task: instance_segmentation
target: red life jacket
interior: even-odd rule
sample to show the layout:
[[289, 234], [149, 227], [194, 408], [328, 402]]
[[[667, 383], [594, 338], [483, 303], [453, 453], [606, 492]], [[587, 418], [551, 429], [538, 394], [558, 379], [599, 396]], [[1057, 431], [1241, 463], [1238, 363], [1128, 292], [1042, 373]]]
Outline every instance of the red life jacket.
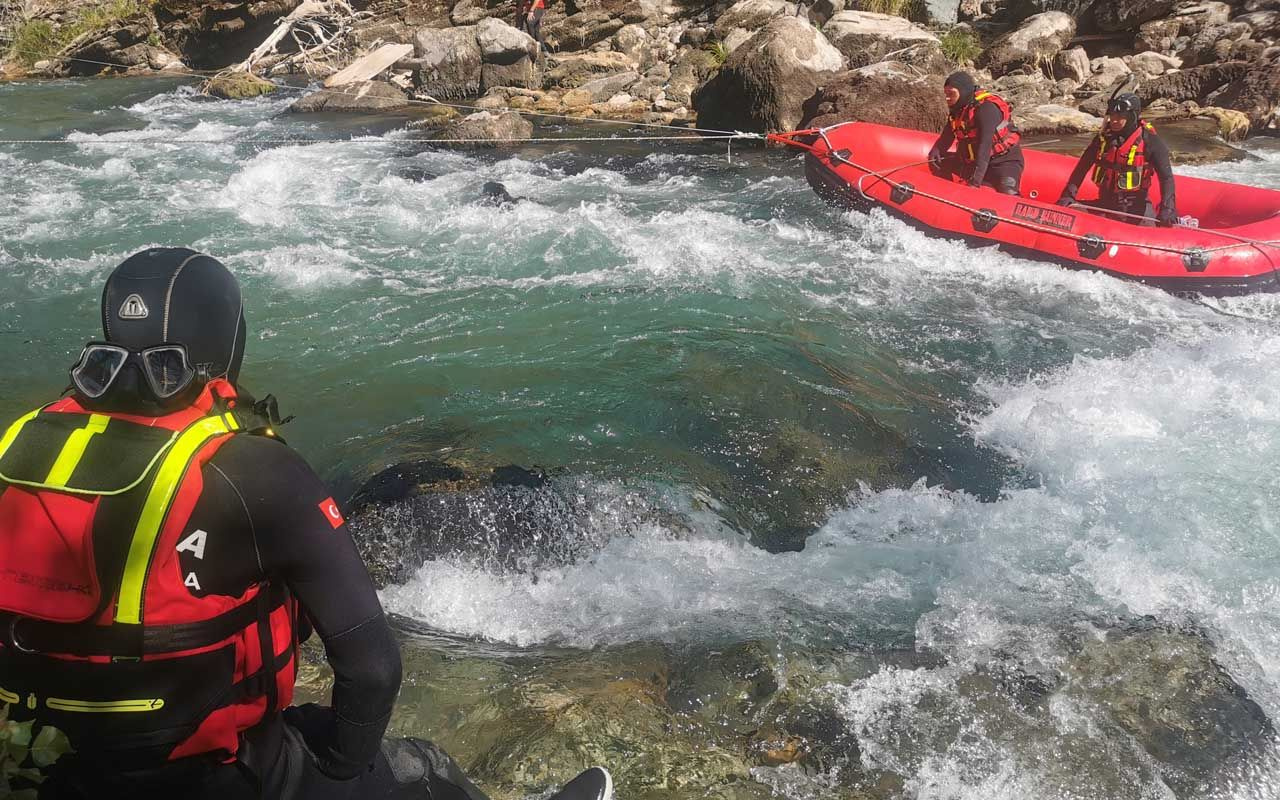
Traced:
[[1152, 181], [1152, 171], [1145, 168], [1145, 132], [1155, 133], [1155, 127], [1144, 120], [1139, 120], [1137, 128], [1119, 147], [1112, 147], [1106, 132], [1099, 134], [1099, 146], [1093, 173], [1093, 180], [1103, 194], [1120, 195], [1136, 194], [1146, 196]]
[[262, 431], [268, 423], [238, 403], [233, 385], [221, 379], [210, 383], [191, 407], [159, 418], [89, 412], [69, 397], [22, 416], [0, 439], [0, 701], [12, 705], [10, 716], [62, 729], [78, 753], [134, 768], [204, 753], [226, 760], [238, 752], [239, 734], [291, 702], [296, 672], [297, 605], [284, 588], [267, 582], [246, 586], [240, 596], [198, 595], [198, 578], [183, 573], [178, 556], [186, 550], [203, 559], [205, 531], [188, 531], [188, 522], [203, 488], [202, 468], [233, 435]]
[[979, 134], [976, 118], [980, 106], [985, 102], [993, 103], [1001, 112], [1002, 120], [993, 136], [991, 156], [997, 156], [1009, 152], [1020, 140], [1020, 134], [1011, 121], [1011, 110], [1009, 105], [999, 96], [987, 91], [978, 91], [971, 102], [957, 114], [951, 115], [950, 122], [957, 145], [957, 151], [967, 165], [976, 162], [977, 142]]

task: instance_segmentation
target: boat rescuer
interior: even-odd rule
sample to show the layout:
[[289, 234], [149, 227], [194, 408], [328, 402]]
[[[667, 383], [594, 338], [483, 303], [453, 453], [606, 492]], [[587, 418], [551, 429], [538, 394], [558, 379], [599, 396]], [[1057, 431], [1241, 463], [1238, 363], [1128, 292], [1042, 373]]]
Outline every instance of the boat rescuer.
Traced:
[[[1140, 118], [1141, 100], [1136, 94], [1124, 93], [1114, 97], [1109, 102], [1103, 128], [1082, 154], [1057, 202], [1064, 207], [1075, 203], [1077, 192], [1089, 172], [1100, 193], [1097, 202], [1084, 204], [1126, 215], [1122, 220], [1152, 225], [1154, 220], [1163, 226], [1174, 226], [1177, 222], [1175, 182], [1168, 148], [1151, 124]], [[1158, 211], [1154, 211], [1150, 195], [1153, 174], [1159, 181], [1161, 199]]]
[[[101, 296], [102, 340], [85, 344], [64, 396], [17, 419], [0, 437], [0, 688], [10, 723], [29, 723], [33, 745], [8, 779], [10, 789], [35, 788], [42, 800], [170, 797], [287, 800], [366, 797], [481, 800], [485, 797], [441, 748], [420, 739], [382, 739], [402, 680], [399, 648], [362, 560], [330, 491], [301, 457], [280, 440], [274, 398], [256, 401], [238, 384], [246, 337], [241, 289], [220, 261], [188, 249], [152, 248], [133, 255], [111, 272]], [[315, 630], [335, 676], [329, 705], [292, 706], [300, 645]], [[595, 769], [579, 775], [576, 799], [604, 800], [611, 789], [606, 771]]]
[[[1012, 121], [1009, 104], [993, 93], [979, 89], [973, 77], [966, 72], [957, 71], [946, 78], [943, 90], [949, 113], [949, 120], [929, 153], [929, 163], [936, 172], [949, 173], [975, 187], [990, 185], [1002, 194], [1019, 195], [1021, 177], [1025, 164], [1019, 141], [1020, 135]], [[948, 158], [948, 151], [954, 142], [957, 154]]]

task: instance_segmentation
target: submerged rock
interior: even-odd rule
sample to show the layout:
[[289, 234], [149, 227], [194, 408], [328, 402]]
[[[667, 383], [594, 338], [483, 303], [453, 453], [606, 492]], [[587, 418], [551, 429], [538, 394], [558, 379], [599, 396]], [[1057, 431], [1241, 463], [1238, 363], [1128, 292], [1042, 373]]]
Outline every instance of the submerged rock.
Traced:
[[1216, 661], [1210, 641], [1203, 635], [1156, 627], [1148, 630], [1106, 632], [1099, 639], [1088, 640], [1066, 666], [1066, 695], [1086, 702], [1121, 728], [1161, 766], [1163, 778], [1181, 796], [1194, 796], [1217, 785], [1216, 778], [1242, 764], [1257, 763], [1268, 750], [1276, 732], [1263, 711]]
[[496, 113], [488, 111], [481, 111], [461, 118], [438, 131], [432, 138], [437, 139], [472, 140], [458, 145], [477, 147], [495, 146], [505, 141], [529, 139], [533, 134], [533, 124], [520, 114], [515, 112]]
[[405, 93], [395, 86], [385, 81], [367, 81], [329, 89], [322, 89], [307, 95], [294, 102], [289, 109], [293, 113], [325, 112], [354, 112], [373, 113], [389, 111], [403, 108], [409, 105], [409, 99]]
[[272, 93], [278, 88], [274, 83], [247, 72], [236, 72], [211, 78], [202, 85], [201, 90], [204, 94], [224, 99], [244, 99]]

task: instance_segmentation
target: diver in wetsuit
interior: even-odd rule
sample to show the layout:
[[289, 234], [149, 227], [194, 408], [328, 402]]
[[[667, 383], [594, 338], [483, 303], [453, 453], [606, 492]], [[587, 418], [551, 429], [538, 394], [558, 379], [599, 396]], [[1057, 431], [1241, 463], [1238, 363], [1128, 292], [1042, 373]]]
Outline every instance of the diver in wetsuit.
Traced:
[[[274, 400], [256, 402], [238, 383], [246, 336], [240, 289], [231, 273], [215, 259], [186, 249], [152, 248], [130, 257], [111, 274], [102, 295], [103, 341], [88, 343], [71, 372], [71, 394], [20, 418], [0, 439], [0, 698], [10, 704], [9, 718], [64, 731], [73, 749], [48, 767], [38, 797], [62, 800], [160, 797], [293, 800], [358, 797], [481, 800], [485, 797], [442, 749], [419, 739], [382, 739], [401, 682], [400, 652], [360, 556], [330, 491], [298, 454], [278, 439]], [[335, 675], [330, 705], [291, 706], [300, 643], [315, 629]], [[611, 791], [608, 773], [596, 768], [580, 775], [572, 797], [605, 800]]]
[[[928, 154], [930, 165], [937, 172], [948, 171], [948, 161], [960, 163], [950, 165], [949, 170], [973, 187], [990, 185], [1003, 194], [1018, 195], [1025, 162], [1020, 145], [1020, 135], [1011, 120], [1010, 106], [996, 94], [979, 89], [972, 75], [962, 71], [951, 74], [944, 82], [944, 96], [949, 109], [949, 120]], [[954, 141], [957, 147], [955, 157], [948, 158], [947, 153]]]

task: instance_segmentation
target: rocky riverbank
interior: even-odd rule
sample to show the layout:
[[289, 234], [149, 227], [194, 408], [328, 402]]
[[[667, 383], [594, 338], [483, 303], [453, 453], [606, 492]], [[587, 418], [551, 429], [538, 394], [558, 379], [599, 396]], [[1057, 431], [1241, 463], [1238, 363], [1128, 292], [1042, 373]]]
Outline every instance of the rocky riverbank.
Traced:
[[[345, 20], [318, 19], [305, 37], [292, 30], [254, 69], [269, 76], [300, 71], [323, 79], [387, 42], [414, 48], [371, 81], [347, 84], [299, 102], [295, 110], [394, 112], [428, 99], [473, 104], [483, 112], [516, 111], [762, 132], [856, 119], [930, 130], [940, 128], [945, 112], [937, 87], [943, 75], [958, 67], [972, 67], [985, 85], [1011, 100], [1019, 125], [1032, 136], [1096, 131], [1107, 98], [1120, 85], [1135, 84], [1153, 120], [1199, 120], [1179, 129], [1215, 157], [1234, 155], [1219, 143], [1275, 130], [1280, 99], [1280, 1], [1070, 0], [824, 0], [798, 5], [781, 0], [636, 0], [567, 0], [548, 9], [543, 26], [547, 52], [514, 26], [515, 0], [356, 3]], [[10, 46], [5, 75], [42, 77], [222, 69], [243, 61], [300, 4], [295, 0], [240, 0], [211, 4], [181, 0], [30, 0], [6, 16]], [[466, 123], [471, 137], [498, 138], [525, 130], [500, 113], [487, 113]], [[288, 57], [317, 36], [329, 42], [322, 59]], [[429, 124], [440, 126], [456, 114], [437, 107]]]

